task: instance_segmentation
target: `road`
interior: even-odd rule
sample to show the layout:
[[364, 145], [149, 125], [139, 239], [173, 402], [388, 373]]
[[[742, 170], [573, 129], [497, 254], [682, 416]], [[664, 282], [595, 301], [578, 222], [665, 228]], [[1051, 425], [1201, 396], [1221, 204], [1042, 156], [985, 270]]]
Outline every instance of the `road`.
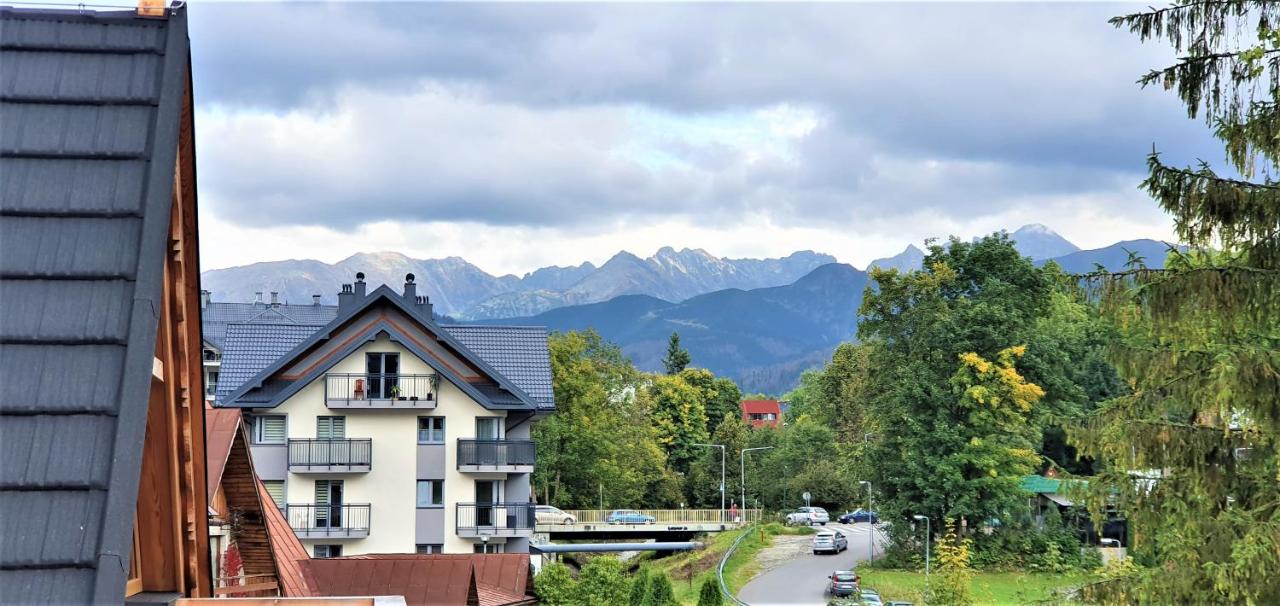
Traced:
[[[739, 592], [738, 597], [752, 606], [768, 606], [776, 604], [802, 605], [825, 605], [827, 600], [825, 593], [828, 577], [835, 570], [846, 570], [867, 559], [871, 532], [868, 524], [843, 524], [831, 523], [826, 528], [838, 530], [846, 534], [849, 541], [849, 550], [836, 555], [813, 555], [811, 551], [806, 551], [789, 562], [759, 575], [751, 581]], [[878, 532], [875, 542], [877, 556], [881, 553], [881, 546], [886, 542], [883, 533]]]

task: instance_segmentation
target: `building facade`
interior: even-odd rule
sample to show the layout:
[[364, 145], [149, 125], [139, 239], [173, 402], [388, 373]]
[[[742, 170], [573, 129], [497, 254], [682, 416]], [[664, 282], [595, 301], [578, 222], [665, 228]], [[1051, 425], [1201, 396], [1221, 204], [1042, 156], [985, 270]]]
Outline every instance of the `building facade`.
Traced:
[[[246, 413], [255, 470], [298, 536], [316, 558], [379, 553], [527, 553], [534, 521], [530, 487], [535, 451], [530, 435], [533, 423], [554, 410], [545, 329], [525, 327], [441, 326], [434, 321], [427, 298], [417, 296], [411, 274], [400, 294], [385, 286], [367, 293], [361, 274], [354, 284], [344, 285], [334, 320], [319, 329], [265, 323], [234, 325], [228, 329], [218, 405], [241, 407]], [[271, 341], [277, 348], [292, 340], [297, 343], [282, 355], [262, 355], [261, 341]]]

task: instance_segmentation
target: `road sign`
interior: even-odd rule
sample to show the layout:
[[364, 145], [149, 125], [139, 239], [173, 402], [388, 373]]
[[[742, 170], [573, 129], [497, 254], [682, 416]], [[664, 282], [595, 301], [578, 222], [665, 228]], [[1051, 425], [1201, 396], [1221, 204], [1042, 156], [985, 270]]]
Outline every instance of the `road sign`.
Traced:
[[807, 491], [802, 494], [802, 498], [803, 498], [806, 504], [808, 507], [811, 499], [811, 494]]

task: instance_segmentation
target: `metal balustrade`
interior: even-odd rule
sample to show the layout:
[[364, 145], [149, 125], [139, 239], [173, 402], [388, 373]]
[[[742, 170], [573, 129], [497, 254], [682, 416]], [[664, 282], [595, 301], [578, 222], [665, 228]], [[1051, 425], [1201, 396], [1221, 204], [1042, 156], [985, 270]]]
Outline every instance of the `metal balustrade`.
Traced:
[[286, 505], [286, 518], [298, 537], [303, 539], [320, 538], [363, 538], [369, 535], [371, 504], [338, 504], [332, 505], [310, 504], [291, 504]]
[[[619, 508], [623, 511], [638, 511], [641, 515], [654, 517], [655, 524], [682, 524], [733, 523], [731, 509], [725, 508], [722, 521], [720, 509], [644, 509], [634, 510]], [[607, 524], [608, 517], [615, 509], [604, 510], [564, 510], [565, 513], [571, 516], [580, 524]], [[740, 522], [745, 523], [755, 522], [761, 520], [761, 509], [739, 509], [737, 513]]]
[[485, 536], [502, 537], [514, 537], [531, 536], [535, 526], [534, 505], [530, 503], [457, 503], [456, 508], [456, 530], [459, 537], [474, 538]]
[[457, 468], [463, 471], [491, 471], [532, 472], [536, 457], [536, 450], [533, 440], [493, 440], [459, 439], [457, 443]]
[[437, 404], [438, 374], [368, 373], [326, 373], [325, 378], [325, 401], [328, 408], [359, 408], [368, 409], [377, 408], [400, 409], [434, 409]]
[[346, 439], [288, 439], [288, 466], [290, 471], [301, 473], [311, 472], [316, 473], [368, 472], [371, 467], [372, 439]]

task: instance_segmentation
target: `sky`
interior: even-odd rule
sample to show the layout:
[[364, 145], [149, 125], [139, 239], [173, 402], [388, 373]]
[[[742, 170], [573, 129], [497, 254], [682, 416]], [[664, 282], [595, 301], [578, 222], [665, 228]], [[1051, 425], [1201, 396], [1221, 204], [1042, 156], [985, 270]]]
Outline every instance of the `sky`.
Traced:
[[1042, 222], [1085, 249], [1137, 238], [1173, 239], [1171, 222], [1139, 188], [1152, 146], [1174, 163], [1217, 158], [1204, 125], [1189, 119], [1170, 93], [1137, 86], [1138, 75], [1172, 60], [1168, 49], [1107, 25], [1107, 17], [1142, 9], [1142, 4], [992, 3], [882, 4], [194, 3], [190, 8], [203, 269], [298, 257], [335, 262], [355, 253], [393, 250], [418, 258], [460, 256], [492, 273], [523, 273], [544, 265], [600, 264], [622, 249], [647, 257], [661, 246], [701, 248], [721, 257], [772, 257], [813, 249], [859, 267], [935, 235], [967, 237]]

